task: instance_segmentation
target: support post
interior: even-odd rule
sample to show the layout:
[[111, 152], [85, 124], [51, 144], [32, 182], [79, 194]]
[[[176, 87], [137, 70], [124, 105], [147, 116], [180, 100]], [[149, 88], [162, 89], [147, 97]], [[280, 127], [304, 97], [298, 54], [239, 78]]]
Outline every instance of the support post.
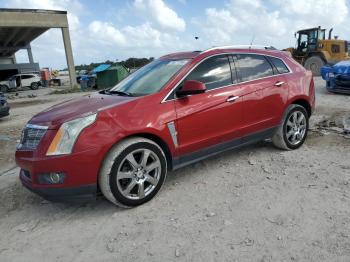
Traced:
[[72, 87], [77, 84], [76, 77], [74, 62], [72, 48], [71, 44], [69, 31], [68, 27], [63, 27], [62, 29], [62, 33], [65, 50], [66, 57], [68, 68], [70, 78], [70, 82]]
[[33, 64], [34, 62], [31, 48], [30, 43], [27, 47], [27, 51], [29, 60], [29, 63]]

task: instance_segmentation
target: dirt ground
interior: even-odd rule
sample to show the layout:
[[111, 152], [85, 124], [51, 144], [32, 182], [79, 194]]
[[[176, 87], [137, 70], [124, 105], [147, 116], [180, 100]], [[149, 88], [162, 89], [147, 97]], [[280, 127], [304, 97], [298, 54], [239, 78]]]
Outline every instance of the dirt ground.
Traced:
[[18, 180], [18, 171], [12, 156], [22, 128], [32, 115], [58, 102], [82, 94], [66, 95], [47, 95], [43, 93], [36, 97], [10, 100], [12, 105], [11, 116], [0, 120], [0, 261], [250, 261], [350, 261], [350, 138], [342, 134], [343, 117], [350, 117], [350, 96], [330, 94], [325, 91], [324, 82], [316, 77], [317, 109], [311, 120], [311, 130], [305, 145], [297, 151], [279, 151], [266, 142], [222, 154], [169, 174], [163, 188], [155, 199], [140, 207], [127, 210], [119, 209], [102, 198], [86, 204], [79, 205], [50, 203], [24, 189]]

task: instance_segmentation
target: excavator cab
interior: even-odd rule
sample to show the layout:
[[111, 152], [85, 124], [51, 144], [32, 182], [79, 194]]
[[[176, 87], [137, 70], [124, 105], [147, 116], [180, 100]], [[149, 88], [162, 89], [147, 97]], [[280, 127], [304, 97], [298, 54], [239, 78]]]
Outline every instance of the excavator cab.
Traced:
[[297, 39], [297, 44], [296, 48], [295, 55], [303, 57], [305, 57], [309, 52], [313, 52], [317, 51], [318, 45], [319, 40], [325, 40], [325, 36], [326, 30], [319, 27], [318, 28], [314, 28], [301, 30], [296, 33], [295, 34], [295, 35]]

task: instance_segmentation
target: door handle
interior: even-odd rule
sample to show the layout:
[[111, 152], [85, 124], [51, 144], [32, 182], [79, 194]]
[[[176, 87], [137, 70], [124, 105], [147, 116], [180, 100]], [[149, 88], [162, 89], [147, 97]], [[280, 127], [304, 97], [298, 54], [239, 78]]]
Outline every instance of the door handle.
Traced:
[[278, 87], [282, 86], [285, 82], [281, 81], [279, 81], [274, 84], [274, 85]]
[[229, 96], [226, 101], [227, 102], [233, 102], [240, 97], [238, 96]]

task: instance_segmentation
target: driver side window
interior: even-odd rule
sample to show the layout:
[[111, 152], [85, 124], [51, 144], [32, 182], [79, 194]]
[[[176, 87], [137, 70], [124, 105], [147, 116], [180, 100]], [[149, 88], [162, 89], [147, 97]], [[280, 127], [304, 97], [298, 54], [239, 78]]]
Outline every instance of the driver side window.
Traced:
[[[231, 69], [229, 63], [228, 57], [225, 55], [221, 55], [212, 57], [199, 64], [184, 80], [183, 82], [190, 80], [196, 80], [201, 82], [205, 84], [207, 89], [208, 90], [232, 84]], [[184, 84], [182, 82], [181, 86]]]

